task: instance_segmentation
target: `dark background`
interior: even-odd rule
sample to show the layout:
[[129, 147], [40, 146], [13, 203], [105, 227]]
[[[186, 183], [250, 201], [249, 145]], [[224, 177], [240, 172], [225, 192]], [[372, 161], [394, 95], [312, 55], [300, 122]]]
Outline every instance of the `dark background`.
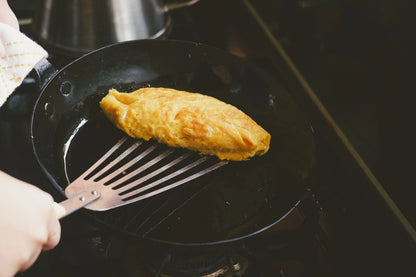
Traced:
[[416, 221], [415, 184], [413, 171], [415, 163], [415, 124], [416, 114], [414, 106], [416, 95], [414, 76], [416, 72], [416, 20], [414, 13], [416, 6], [415, 1], [373, 0], [276, 0], [272, 1], [259, 0], [251, 2], [295, 64], [336, 122], [378, 179], [414, 225]]

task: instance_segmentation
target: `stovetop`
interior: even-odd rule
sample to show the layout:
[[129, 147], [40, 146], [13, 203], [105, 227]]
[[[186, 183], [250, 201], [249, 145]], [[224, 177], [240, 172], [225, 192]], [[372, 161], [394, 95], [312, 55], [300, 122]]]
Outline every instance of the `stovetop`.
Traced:
[[[395, 216], [373, 188], [371, 181], [334, 131], [334, 122], [329, 122], [304, 88], [290, 67], [265, 32], [248, 1], [201, 0], [197, 5], [172, 12], [173, 27], [168, 38], [195, 41], [219, 47], [231, 53], [248, 59], [256, 65], [273, 72], [304, 109], [314, 128], [318, 152], [318, 165], [307, 189], [304, 201], [283, 221], [260, 235], [234, 245], [225, 255], [215, 255], [201, 261], [199, 257], [180, 262], [198, 268], [209, 267], [201, 274], [194, 274], [189, 276], [388, 276], [416, 272], [412, 264], [415, 256], [414, 243]], [[93, 224], [80, 212], [61, 221], [62, 227], [62, 240], [54, 250], [42, 253], [36, 264], [21, 276], [181, 276], [181, 273], [164, 273], [169, 269], [169, 262], [179, 258], [175, 251], [161, 254], [156, 251], [158, 258], [153, 264], [145, 259], [152, 256], [148, 248], [139, 246], [108, 232]], [[32, 152], [30, 137], [30, 120], [32, 108], [38, 94], [35, 79], [28, 77], [0, 110], [0, 169], [10, 174], [40, 187], [55, 196], [59, 197], [38, 165]], [[73, 58], [50, 53], [50, 58], [58, 68], [70, 62]], [[30, 35], [30, 19], [27, 25], [22, 25], [22, 31]], [[24, 18], [31, 17], [27, 10], [28, 4], [24, 3]], [[210, 267], [218, 262], [222, 265]]]

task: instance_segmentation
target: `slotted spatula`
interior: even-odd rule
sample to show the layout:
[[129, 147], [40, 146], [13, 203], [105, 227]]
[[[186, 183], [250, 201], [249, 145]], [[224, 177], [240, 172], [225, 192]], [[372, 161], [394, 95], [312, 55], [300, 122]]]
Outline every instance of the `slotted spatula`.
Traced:
[[[117, 142], [114, 146], [80, 176], [65, 188], [65, 193], [68, 199], [54, 205], [59, 219], [83, 207], [92, 210], [102, 211], [129, 204], [161, 193], [174, 188], [206, 174], [228, 163], [209, 156], [201, 156], [193, 152], [175, 148], [167, 148], [160, 152], [160, 145], [156, 142], [148, 144], [141, 140], [130, 141], [126, 136]], [[140, 145], [146, 145], [144, 149], [139, 149]]]

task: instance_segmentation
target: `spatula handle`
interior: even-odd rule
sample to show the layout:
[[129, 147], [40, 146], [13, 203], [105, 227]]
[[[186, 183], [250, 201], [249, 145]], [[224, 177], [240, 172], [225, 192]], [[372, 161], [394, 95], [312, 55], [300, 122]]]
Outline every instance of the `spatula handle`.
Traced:
[[59, 203], [54, 202], [54, 207], [56, 214], [57, 218], [60, 219], [84, 207], [100, 198], [100, 194], [98, 192], [94, 191], [86, 191], [67, 199]]

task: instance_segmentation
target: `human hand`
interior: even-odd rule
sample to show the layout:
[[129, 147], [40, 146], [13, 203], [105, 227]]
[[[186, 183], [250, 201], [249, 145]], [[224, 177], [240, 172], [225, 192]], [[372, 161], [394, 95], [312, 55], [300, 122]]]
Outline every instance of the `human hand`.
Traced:
[[61, 232], [61, 228], [54, 209], [54, 202], [51, 196], [47, 193], [34, 186], [12, 177], [0, 171], [0, 276], [14, 276], [17, 272], [27, 270], [36, 260], [42, 251], [48, 250], [53, 248], [59, 243]]

